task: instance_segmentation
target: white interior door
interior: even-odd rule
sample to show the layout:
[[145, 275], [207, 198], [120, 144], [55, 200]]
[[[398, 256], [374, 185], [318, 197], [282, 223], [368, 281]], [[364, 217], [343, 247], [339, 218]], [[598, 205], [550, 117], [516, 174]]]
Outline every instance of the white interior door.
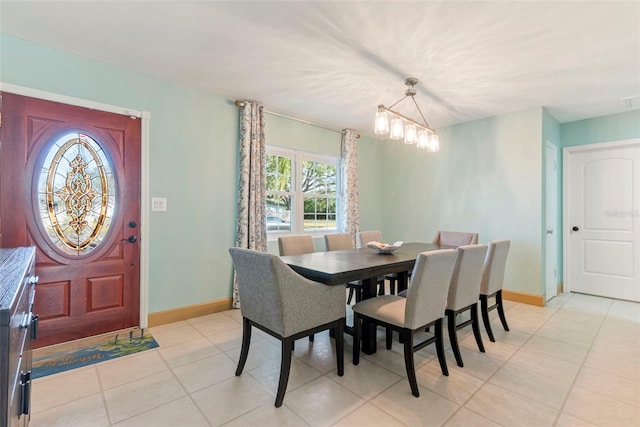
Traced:
[[640, 139], [610, 144], [602, 144], [580, 147], [565, 148], [565, 249], [565, 260], [566, 284], [569, 291], [578, 292], [640, 302], [640, 207]]
[[557, 295], [557, 172], [557, 151], [555, 146], [547, 140], [546, 149], [546, 246], [546, 264], [545, 280], [546, 284], [546, 299], [547, 301]]

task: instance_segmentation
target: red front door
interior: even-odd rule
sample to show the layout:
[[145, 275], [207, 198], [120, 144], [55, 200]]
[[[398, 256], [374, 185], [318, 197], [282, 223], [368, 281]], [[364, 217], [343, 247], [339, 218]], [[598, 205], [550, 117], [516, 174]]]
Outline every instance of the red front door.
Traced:
[[0, 93], [0, 247], [36, 246], [36, 274], [39, 278], [33, 311], [39, 315], [38, 336], [34, 344], [39, 347], [139, 325], [139, 309], [140, 162], [141, 119], [6, 93]]

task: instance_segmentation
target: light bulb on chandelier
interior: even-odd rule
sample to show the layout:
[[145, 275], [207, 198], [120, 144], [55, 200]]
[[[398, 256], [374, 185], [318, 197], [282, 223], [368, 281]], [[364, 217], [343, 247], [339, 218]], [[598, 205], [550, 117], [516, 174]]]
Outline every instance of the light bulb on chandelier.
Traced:
[[[382, 135], [389, 134], [390, 139], [404, 139], [405, 144], [416, 144], [417, 148], [425, 149], [430, 152], [435, 152], [439, 151], [439, 142], [438, 137], [434, 129], [430, 128], [419, 107], [415, 100], [416, 90], [414, 86], [418, 83], [418, 78], [410, 77], [405, 80], [405, 85], [408, 87], [405, 92], [405, 96], [393, 104], [389, 107], [380, 104], [376, 113], [374, 130], [375, 134]], [[410, 96], [422, 119], [423, 123], [418, 122], [391, 109], [402, 101]], [[391, 122], [389, 122], [389, 116], [391, 116]]]
[[402, 120], [400, 118], [394, 117], [391, 122], [390, 137], [392, 139], [402, 139], [404, 134], [404, 129]]

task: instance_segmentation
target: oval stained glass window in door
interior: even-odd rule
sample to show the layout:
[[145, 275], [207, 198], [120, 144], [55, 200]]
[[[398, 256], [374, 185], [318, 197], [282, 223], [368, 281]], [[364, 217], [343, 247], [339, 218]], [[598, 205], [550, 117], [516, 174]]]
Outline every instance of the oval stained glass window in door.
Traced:
[[89, 136], [79, 133], [67, 133], [57, 140], [51, 147], [47, 154], [40, 170], [38, 190], [39, 215], [46, 234], [55, 247], [70, 255], [83, 255], [98, 247], [108, 232], [116, 207], [116, 186], [113, 167], [101, 146]]

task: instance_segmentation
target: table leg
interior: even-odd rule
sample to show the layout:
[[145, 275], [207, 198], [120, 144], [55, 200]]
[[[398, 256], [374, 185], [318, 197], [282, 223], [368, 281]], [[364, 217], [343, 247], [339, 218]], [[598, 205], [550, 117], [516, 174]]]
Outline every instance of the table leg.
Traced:
[[398, 272], [397, 275], [397, 291], [398, 293], [408, 288], [408, 274], [407, 270], [402, 272]]
[[[366, 354], [370, 355], [376, 353], [377, 346], [376, 339], [376, 325], [364, 320], [362, 330], [362, 351]], [[363, 280], [363, 300], [370, 298], [377, 297], [377, 278]]]

